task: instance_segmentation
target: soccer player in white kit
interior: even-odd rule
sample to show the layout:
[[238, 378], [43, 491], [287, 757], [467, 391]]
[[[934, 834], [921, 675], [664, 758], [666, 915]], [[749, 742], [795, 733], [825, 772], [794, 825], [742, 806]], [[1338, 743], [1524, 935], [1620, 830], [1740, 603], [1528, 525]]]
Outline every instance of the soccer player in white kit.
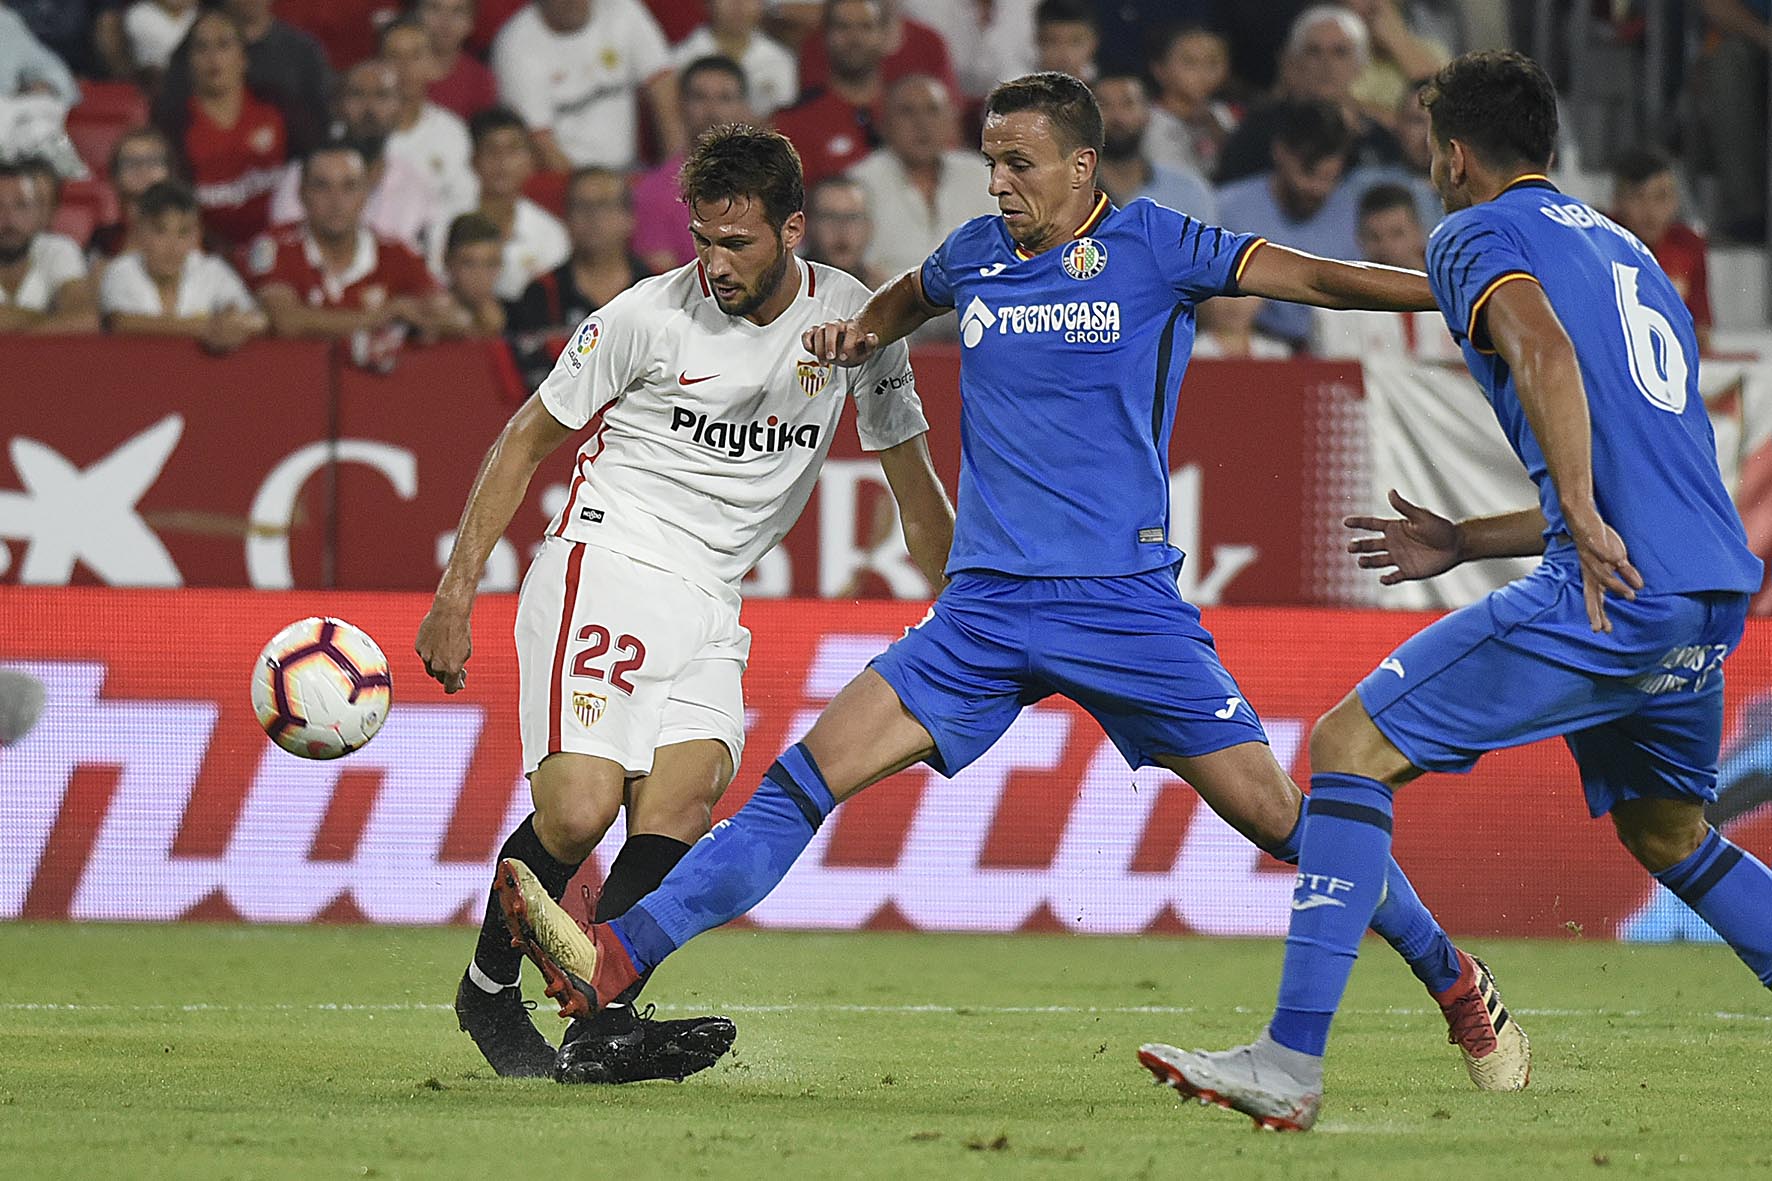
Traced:
[[[438, 591], [414, 644], [429, 673], [453, 693], [465, 686], [472, 602], [485, 560], [511, 519], [539, 462], [571, 436], [587, 430], [564, 505], [523, 582], [516, 621], [521, 741], [535, 807], [498, 853], [528, 864], [557, 899], [626, 803], [628, 835], [595, 903], [597, 919], [613, 918], [651, 891], [708, 827], [713, 806], [739, 767], [744, 738], [741, 681], [751, 638], [739, 622], [739, 580], [793, 525], [811, 493], [847, 397], [856, 397], [861, 445], [880, 454], [913, 560], [938, 589], [952, 534], [953, 510], [928, 458], [924, 420], [903, 342], [852, 370], [814, 358], [800, 344], [806, 328], [857, 314], [871, 292], [846, 273], [793, 256], [805, 226], [801, 164], [791, 143], [774, 133], [733, 124], [705, 134], [680, 175], [698, 261], [635, 285], [583, 322], [538, 390], [509, 422], [481, 465]], [[683, 1076], [712, 1064], [735, 1037], [724, 1017], [653, 1023], [635, 1015], [631, 999], [570, 1029], [559, 1056], [528, 1018], [518, 985], [520, 963], [494, 896], [455, 1003], [458, 1019], [499, 1074], [604, 1082]]]

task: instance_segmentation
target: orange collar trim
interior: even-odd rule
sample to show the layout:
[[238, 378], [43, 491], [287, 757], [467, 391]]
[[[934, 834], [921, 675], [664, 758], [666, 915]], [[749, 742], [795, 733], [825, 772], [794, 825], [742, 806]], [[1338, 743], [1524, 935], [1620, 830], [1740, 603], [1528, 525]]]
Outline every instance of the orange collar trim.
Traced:
[[[1089, 215], [1071, 236], [1072, 241], [1084, 237], [1100, 225], [1112, 207], [1107, 194], [1103, 191], [1097, 190], [1095, 203]], [[1015, 248], [1016, 257], [1021, 260], [1027, 260], [1036, 257], [1034, 253], [1029, 253], [1018, 244]]]

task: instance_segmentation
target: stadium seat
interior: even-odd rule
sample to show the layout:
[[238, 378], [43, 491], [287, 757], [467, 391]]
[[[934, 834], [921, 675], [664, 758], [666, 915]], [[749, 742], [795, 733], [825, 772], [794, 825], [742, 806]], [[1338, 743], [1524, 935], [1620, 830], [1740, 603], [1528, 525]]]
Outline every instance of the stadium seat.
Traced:
[[78, 155], [95, 177], [107, 176], [112, 154], [121, 138], [137, 125], [105, 118], [95, 118], [82, 115], [78, 108], [68, 115], [66, 127], [67, 133]]
[[102, 81], [83, 81], [80, 102], [70, 113], [70, 122], [76, 116], [112, 119], [132, 126], [147, 123], [149, 115], [149, 105], [147, 97], [139, 87], [130, 82]]

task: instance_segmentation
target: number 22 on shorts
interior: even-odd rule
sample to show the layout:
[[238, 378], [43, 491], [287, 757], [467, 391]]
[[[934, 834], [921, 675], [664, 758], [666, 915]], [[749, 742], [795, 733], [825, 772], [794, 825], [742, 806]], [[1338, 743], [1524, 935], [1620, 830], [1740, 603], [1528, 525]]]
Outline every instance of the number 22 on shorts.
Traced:
[[609, 684], [627, 694], [634, 693], [634, 686], [628, 675], [641, 667], [646, 657], [645, 645], [635, 636], [624, 634], [615, 638], [613, 646], [622, 656], [605, 670], [596, 663], [608, 654], [612, 645], [611, 632], [599, 624], [588, 624], [578, 629], [576, 639], [587, 644], [573, 658], [570, 669], [572, 675], [597, 680], [607, 679]]

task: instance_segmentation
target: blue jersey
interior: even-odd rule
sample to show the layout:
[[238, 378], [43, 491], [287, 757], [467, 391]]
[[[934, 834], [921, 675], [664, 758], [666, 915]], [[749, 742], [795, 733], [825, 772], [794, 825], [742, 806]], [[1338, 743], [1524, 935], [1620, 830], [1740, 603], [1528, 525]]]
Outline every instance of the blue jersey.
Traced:
[[1507, 363], [1494, 352], [1480, 317], [1490, 296], [1509, 281], [1539, 282], [1574, 346], [1590, 407], [1594, 491], [1601, 516], [1620, 534], [1649, 594], [1758, 590], [1763, 572], [1719, 474], [1712, 428], [1698, 389], [1698, 348], [1690, 313], [1649, 251], [1627, 230], [1538, 177], [1526, 177], [1495, 199], [1449, 215], [1430, 236], [1427, 269], [1436, 299], [1517, 455], [1538, 487], [1547, 527], [1547, 563], [1577, 563], [1543, 453], [1526, 419]]
[[1168, 452], [1179, 387], [1192, 351], [1195, 304], [1214, 295], [1235, 294], [1241, 269], [1260, 239], [1227, 231], [1141, 198], [1117, 210], [1101, 194], [1093, 213], [1068, 242], [1032, 257], [1020, 250], [996, 215], [973, 219], [956, 229], [925, 262], [920, 277], [928, 301], [958, 311], [961, 339], [962, 453], [956, 526], [948, 571], [978, 570], [1033, 577], [1092, 577], [1136, 574], [1172, 565], [1182, 557], [1169, 543]]

